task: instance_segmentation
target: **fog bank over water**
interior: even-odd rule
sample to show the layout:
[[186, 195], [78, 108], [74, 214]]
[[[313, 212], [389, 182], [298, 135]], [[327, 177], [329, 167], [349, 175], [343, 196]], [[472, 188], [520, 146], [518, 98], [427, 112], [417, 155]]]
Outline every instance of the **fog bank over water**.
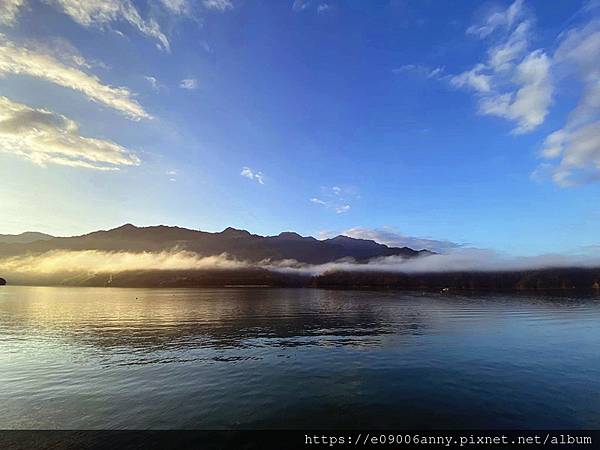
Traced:
[[112, 274], [133, 271], [166, 271], [262, 269], [281, 273], [310, 276], [316, 276], [333, 272], [433, 273], [474, 271], [483, 272], [531, 270], [551, 268], [585, 268], [600, 267], [600, 253], [596, 248], [580, 254], [566, 255], [551, 254], [525, 257], [504, 256], [488, 250], [470, 249], [458, 249], [446, 254], [423, 255], [415, 258], [404, 258], [400, 256], [392, 256], [376, 258], [360, 263], [350, 258], [323, 264], [305, 264], [292, 259], [251, 262], [235, 259], [225, 253], [212, 256], [203, 256], [193, 252], [174, 249], [169, 251], [155, 252], [109, 252], [93, 250], [70, 251], [56, 250], [36, 255], [25, 255], [0, 259], [0, 275], [7, 277], [22, 277], [42, 275], [49, 276], [57, 274]]

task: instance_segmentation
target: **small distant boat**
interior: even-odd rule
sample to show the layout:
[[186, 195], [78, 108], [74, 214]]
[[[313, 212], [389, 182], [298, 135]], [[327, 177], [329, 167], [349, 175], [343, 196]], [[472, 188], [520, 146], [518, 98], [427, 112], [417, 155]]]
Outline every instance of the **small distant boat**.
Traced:
[[440, 292], [442, 293], [446, 293], [450, 292], [450, 288], [448, 287], [444, 287], [446, 288], [442, 288]]

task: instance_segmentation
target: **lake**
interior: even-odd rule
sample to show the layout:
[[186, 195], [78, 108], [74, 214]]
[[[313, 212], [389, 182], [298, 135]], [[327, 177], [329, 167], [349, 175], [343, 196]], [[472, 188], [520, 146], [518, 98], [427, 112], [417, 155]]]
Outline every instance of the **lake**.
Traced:
[[539, 297], [523, 295], [470, 295], [298, 289], [171, 289], [59, 288], [6, 286], [0, 288], [0, 429], [85, 429], [128, 428], [145, 429], [354, 428], [600, 428], [600, 297]]

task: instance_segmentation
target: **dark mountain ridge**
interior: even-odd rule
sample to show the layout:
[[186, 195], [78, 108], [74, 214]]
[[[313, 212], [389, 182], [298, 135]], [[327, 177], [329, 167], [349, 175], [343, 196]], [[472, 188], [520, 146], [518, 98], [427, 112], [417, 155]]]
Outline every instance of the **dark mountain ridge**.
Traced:
[[[346, 288], [385, 288], [414, 290], [499, 291], [509, 290], [566, 292], [583, 291], [600, 292], [600, 268], [553, 268], [510, 271], [450, 271], [442, 273], [412, 273], [361, 271], [345, 271], [341, 266], [317, 275], [309, 273], [269, 270], [259, 265], [227, 269], [199, 269], [74, 271], [54, 274], [34, 273], [30, 274], [4, 273], [10, 284], [90, 286], [150, 287], [282, 286], [291, 287]], [[36, 255], [55, 250], [73, 251], [90, 250], [109, 252], [158, 252], [176, 249], [194, 252], [202, 256], [227, 254], [232, 258], [249, 262], [292, 260], [307, 264], [322, 264], [351, 258], [358, 262], [366, 262], [374, 258], [397, 255], [408, 258], [431, 254], [426, 250], [417, 251], [406, 247], [400, 248], [389, 247], [374, 241], [341, 236], [323, 240], [289, 231], [273, 236], [262, 236], [230, 227], [215, 233], [170, 226], [137, 227], [127, 224], [111, 230], [102, 230], [79, 236], [46, 238], [22, 243], [0, 242], [0, 259], [13, 256]]]
[[203, 256], [211, 256], [226, 253], [231, 257], [250, 262], [256, 262], [268, 259], [273, 260], [293, 259], [301, 263], [318, 264], [336, 261], [345, 258], [352, 258], [360, 262], [378, 257], [391, 256], [413, 257], [431, 252], [425, 250], [417, 251], [407, 247], [399, 248], [392, 247], [369, 240], [351, 238], [346, 236], [338, 236], [332, 239], [318, 240], [313, 237], [305, 237], [293, 232], [283, 232], [276, 236], [261, 236], [230, 227], [215, 233], [164, 225], [145, 227], [137, 227], [131, 224], [127, 224], [114, 229], [97, 231], [79, 236], [54, 238], [25, 243], [0, 243], [0, 257], [42, 253], [53, 250], [86, 250], [136, 252], [156, 252], [177, 249], [191, 251]]

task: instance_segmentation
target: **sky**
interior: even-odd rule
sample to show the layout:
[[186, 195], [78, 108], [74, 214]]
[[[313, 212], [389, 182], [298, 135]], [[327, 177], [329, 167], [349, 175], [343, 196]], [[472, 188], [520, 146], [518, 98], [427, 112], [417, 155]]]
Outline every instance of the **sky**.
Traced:
[[57, 235], [74, 235], [131, 223], [142, 226], [164, 224], [216, 232], [231, 226], [268, 236], [290, 229], [305, 235], [327, 237], [342, 233], [387, 243], [443, 251], [468, 246], [517, 255], [580, 252], [600, 246], [600, 1], [503, 1], [221, 0], [0, 0], [0, 233], [39, 231]]

